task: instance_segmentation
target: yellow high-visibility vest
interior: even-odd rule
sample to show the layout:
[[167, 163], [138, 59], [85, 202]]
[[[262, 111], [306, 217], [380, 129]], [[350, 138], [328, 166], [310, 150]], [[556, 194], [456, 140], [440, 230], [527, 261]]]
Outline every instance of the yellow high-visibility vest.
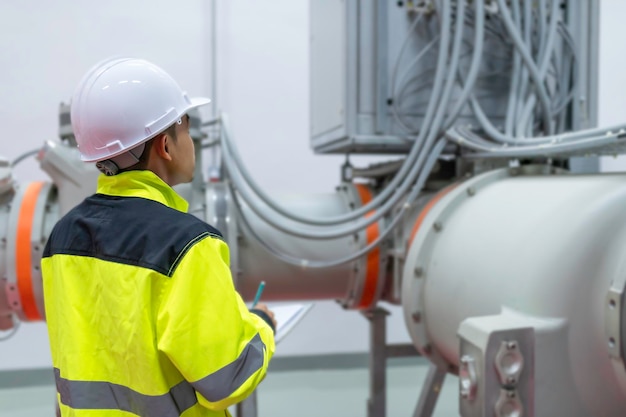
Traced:
[[131, 171], [109, 177], [99, 176], [97, 193], [83, 201], [56, 224], [47, 243], [42, 260], [45, 308], [59, 404], [63, 416], [125, 416], [166, 417], [228, 416], [226, 408], [248, 396], [264, 377], [275, 347], [272, 328], [259, 316], [250, 312], [234, 287], [229, 267], [229, 250], [218, 231], [187, 212], [188, 203], [151, 171]]

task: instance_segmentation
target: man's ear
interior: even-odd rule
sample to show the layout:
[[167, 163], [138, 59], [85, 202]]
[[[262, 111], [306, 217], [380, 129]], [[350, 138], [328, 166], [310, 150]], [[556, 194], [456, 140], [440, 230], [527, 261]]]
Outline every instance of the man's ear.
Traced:
[[166, 160], [171, 161], [172, 157], [169, 151], [169, 136], [164, 133], [155, 138], [152, 147], [158, 156]]

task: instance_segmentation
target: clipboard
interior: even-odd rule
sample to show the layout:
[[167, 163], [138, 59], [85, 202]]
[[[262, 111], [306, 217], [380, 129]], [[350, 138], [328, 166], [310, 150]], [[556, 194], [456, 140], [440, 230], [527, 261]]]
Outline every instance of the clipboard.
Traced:
[[275, 343], [278, 344], [306, 315], [314, 305], [313, 303], [291, 303], [293, 304], [276, 305], [268, 306], [270, 310], [274, 312], [274, 317], [277, 323], [275, 335]]

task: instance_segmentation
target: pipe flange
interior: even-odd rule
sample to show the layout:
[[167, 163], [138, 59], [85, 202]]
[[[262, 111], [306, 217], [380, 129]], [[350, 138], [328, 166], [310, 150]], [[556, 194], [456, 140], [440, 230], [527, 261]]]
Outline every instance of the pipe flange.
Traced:
[[605, 310], [605, 338], [607, 350], [617, 377], [618, 382], [622, 390], [626, 392], [626, 321], [621, 319], [626, 313], [626, 261], [620, 267], [606, 295]]
[[221, 232], [224, 240], [228, 244], [230, 255], [230, 267], [235, 286], [238, 287], [241, 271], [239, 266], [238, 231], [234, 204], [230, 190], [226, 183], [222, 182], [212, 182], [207, 184], [205, 195], [205, 203], [206, 210], [205, 217], [205, 221]]
[[45, 314], [43, 299], [43, 289], [40, 262], [44, 247], [53, 226], [58, 219], [58, 212], [54, 203], [56, 196], [56, 189], [51, 183], [33, 182], [19, 189], [13, 201], [9, 215], [9, 224], [7, 232], [7, 285], [16, 285], [18, 290], [21, 304], [20, 309], [17, 313], [22, 320], [29, 321], [45, 320]]
[[456, 372], [457, 365], [448, 361], [438, 350], [431, 340], [426, 323], [424, 294], [429, 272], [428, 267], [434, 247], [439, 235], [445, 232], [446, 223], [455, 210], [467, 200], [474, 197], [482, 188], [511, 175], [508, 169], [500, 169], [477, 176], [462, 183], [455, 183], [443, 189], [430, 200], [416, 218], [402, 275], [402, 303], [406, 326], [413, 343], [418, 351], [441, 369]]
[[[353, 273], [348, 286], [345, 299], [339, 301], [343, 307], [349, 309], [368, 310], [374, 308], [381, 298], [385, 286], [386, 268], [386, 256], [384, 256], [384, 242], [360, 259], [354, 261]], [[350, 183], [337, 187], [337, 192], [344, 197], [349, 212], [370, 202], [375, 194], [366, 184]], [[377, 222], [373, 223], [364, 230], [354, 234], [354, 250], [358, 251], [377, 239], [384, 227], [384, 219], [382, 218]], [[372, 211], [364, 216], [372, 216]]]

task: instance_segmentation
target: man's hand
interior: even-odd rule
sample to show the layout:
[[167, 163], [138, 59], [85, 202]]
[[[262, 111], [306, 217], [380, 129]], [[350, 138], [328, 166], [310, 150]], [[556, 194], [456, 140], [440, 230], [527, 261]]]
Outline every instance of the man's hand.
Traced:
[[254, 306], [254, 308], [263, 312], [270, 318], [273, 324], [273, 325], [275, 329], [277, 324], [274, 315], [274, 313], [270, 310], [269, 309], [266, 304], [263, 303], [259, 303]]

